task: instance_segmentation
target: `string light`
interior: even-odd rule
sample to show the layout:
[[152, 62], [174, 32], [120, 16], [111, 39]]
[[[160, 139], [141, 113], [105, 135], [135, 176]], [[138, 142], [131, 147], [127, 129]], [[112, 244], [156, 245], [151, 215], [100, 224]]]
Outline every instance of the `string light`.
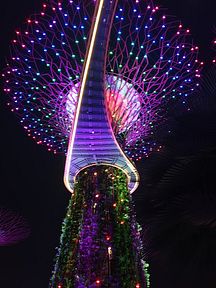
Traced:
[[[126, 175], [120, 170], [114, 167], [100, 166], [86, 168], [78, 174], [73, 196], [70, 201], [67, 212], [66, 217], [63, 222], [60, 246], [57, 252], [57, 256], [52, 278], [51, 277], [50, 287], [57, 287], [57, 284], [63, 279], [62, 287], [66, 287], [67, 283], [76, 283], [77, 286], [85, 286], [88, 280], [89, 286], [107, 286], [110, 276], [115, 282], [117, 287], [137, 287], [140, 276], [143, 280], [148, 275], [146, 262], [143, 265], [142, 254], [142, 243], [140, 237], [140, 229], [135, 220], [135, 216], [131, 217], [133, 213], [133, 206], [131, 196], [128, 190]], [[94, 206], [96, 191], [100, 191], [100, 205]], [[116, 209], [113, 208], [111, 204], [114, 199], [116, 204]], [[146, 284], [148, 288], [149, 275]], [[96, 179], [94, 175], [97, 171]], [[123, 220], [124, 225], [120, 224]]]
[[[161, 10], [149, 0], [133, 2], [125, 1], [120, 4], [115, 15], [107, 59], [107, 68], [105, 85], [106, 89], [105, 97], [108, 104], [110, 117], [114, 132], [123, 150], [131, 159], [138, 160], [149, 155], [152, 147], [156, 151], [159, 145], [154, 146], [155, 131], [165, 117], [167, 107], [174, 101], [182, 101], [187, 110], [185, 98], [194, 90], [200, 77], [200, 67], [204, 64], [197, 59], [198, 47], [192, 44], [189, 34], [190, 30], [185, 28], [171, 17], [162, 14]], [[95, 3], [91, 1], [79, 1], [75, 3], [71, 1], [67, 7], [60, 2], [52, 1], [51, 4], [46, 3], [42, 4], [41, 15], [27, 18], [25, 30], [16, 30], [16, 37], [12, 42], [11, 52], [12, 58], [7, 60], [9, 64], [4, 74], [5, 82], [4, 90], [10, 97], [11, 110], [20, 116], [22, 125], [29, 128], [28, 135], [36, 140], [38, 144], [46, 145], [49, 151], [66, 153], [68, 138], [73, 121], [76, 107], [79, 82], [84, 61], [88, 36], [90, 30], [92, 14]], [[186, 72], [189, 63], [191, 68]], [[130, 25], [131, 31], [126, 30]], [[17, 99], [12, 98], [16, 95]]]

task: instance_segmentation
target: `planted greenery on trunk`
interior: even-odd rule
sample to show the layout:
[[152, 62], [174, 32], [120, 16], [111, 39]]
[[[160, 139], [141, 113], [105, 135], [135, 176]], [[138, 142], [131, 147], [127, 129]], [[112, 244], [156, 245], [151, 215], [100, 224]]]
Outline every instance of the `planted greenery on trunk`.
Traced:
[[80, 172], [76, 179], [75, 189], [69, 204], [67, 213], [62, 228], [62, 234], [52, 278], [50, 282], [50, 287], [57, 288], [113, 287], [130, 288], [149, 287], [149, 276], [146, 277], [147, 264], [142, 260], [142, 244], [140, 238], [140, 229], [136, 222], [131, 197], [127, 188], [127, 177], [122, 171], [116, 168], [108, 166], [93, 166]]

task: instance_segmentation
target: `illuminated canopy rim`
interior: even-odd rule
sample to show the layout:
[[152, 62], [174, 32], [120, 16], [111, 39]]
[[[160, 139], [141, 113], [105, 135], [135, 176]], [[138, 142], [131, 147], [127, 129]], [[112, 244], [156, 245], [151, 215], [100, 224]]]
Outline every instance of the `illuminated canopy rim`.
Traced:
[[[156, 127], [162, 122], [166, 110], [177, 98], [186, 106], [186, 98], [197, 87], [200, 74], [200, 63], [197, 58], [199, 48], [191, 43], [189, 30], [171, 17], [165, 16], [163, 11], [150, 0], [142, 1], [131, 1], [119, 0], [118, 5], [111, 32], [111, 40], [108, 47], [107, 70], [108, 79], [115, 88], [114, 97], [116, 101], [109, 101], [111, 109], [115, 108], [113, 127], [116, 137], [122, 140], [120, 144], [127, 155], [135, 159], [148, 154], [148, 150], [154, 146], [154, 135]], [[11, 96], [8, 103], [12, 111], [16, 112], [28, 134], [40, 144], [46, 145], [48, 150], [56, 152], [66, 151], [68, 140], [68, 131], [71, 125], [70, 121], [73, 114], [73, 94], [80, 80], [95, 2], [87, 0], [61, 1], [52, 0], [44, 4], [41, 13], [28, 18], [27, 23], [22, 30], [17, 30], [11, 46], [11, 59], [8, 59], [8, 66], [3, 74], [5, 78], [5, 91]], [[119, 96], [119, 83], [123, 83], [125, 81], [125, 87], [132, 84], [131, 93], [135, 97], [125, 96], [123, 88]], [[111, 99], [112, 89], [105, 95]], [[128, 104], [120, 103], [122, 99], [127, 99]], [[152, 139], [147, 146], [146, 139]]]

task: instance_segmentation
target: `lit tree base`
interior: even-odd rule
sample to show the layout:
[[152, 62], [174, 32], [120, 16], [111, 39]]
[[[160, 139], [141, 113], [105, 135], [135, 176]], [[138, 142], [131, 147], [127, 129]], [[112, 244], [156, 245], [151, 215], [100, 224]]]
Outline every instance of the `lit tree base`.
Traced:
[[149, 287], [149, 275], [146, 270], [148, 265], [142, 259], [142, 246], [139, 234], [139, 229], [134, 216], [131, 198], [127, 186], [127, 177], [123, 172], [116, 168], [108, 166], [94, 166], [84, 170], [79, 173], [73, 194], [69, 204], [67, 214], [63, 223], [60, 245], [56, 258], [56, 262], [50, 283], [50, 287], [55, 288], [80, 288], [91, 287], [130, 288]]

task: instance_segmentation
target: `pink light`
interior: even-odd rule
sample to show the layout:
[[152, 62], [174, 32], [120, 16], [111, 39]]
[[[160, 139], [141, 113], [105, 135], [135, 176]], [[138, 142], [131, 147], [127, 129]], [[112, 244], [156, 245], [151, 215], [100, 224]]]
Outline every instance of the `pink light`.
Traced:
[[[118, 128], [119, 132], [124, 132], [127, 128], [133, 125], [137, 120], [140, 109], [141, 111], [140, 97], [139, 93], [128, 83], [124, 79], [119, 79], [115, 76], [111, 75], [106, 75], [106, 93], [105, 97], [108, 105], [109, 110], [108, 113], [111, 123], [116, 122], [121, 124]], [[80, 83], [78, 83], [72, 87], [67, 97], [66, 108], [69, 116], [70, 122], [74, 120], [74, 115], [76, 107], [78, 91]], [[128, 110], [127, 107], [133, 103], [133, 110]]]

